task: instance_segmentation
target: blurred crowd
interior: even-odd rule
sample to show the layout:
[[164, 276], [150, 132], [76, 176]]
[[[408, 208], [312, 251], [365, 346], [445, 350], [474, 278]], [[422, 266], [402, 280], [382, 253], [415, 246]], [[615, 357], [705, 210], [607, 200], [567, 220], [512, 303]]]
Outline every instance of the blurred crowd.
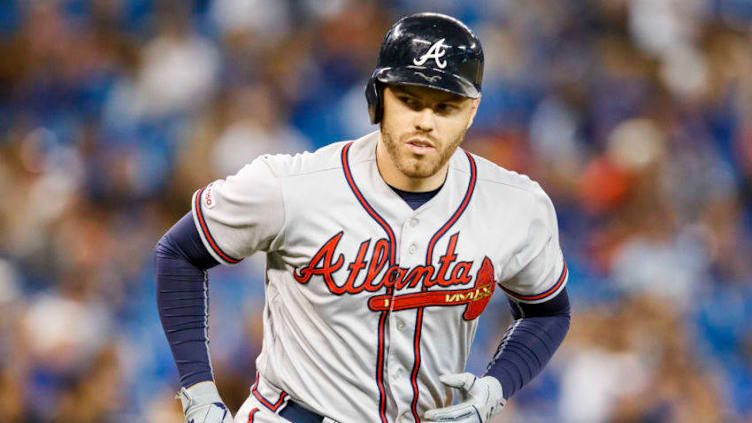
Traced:
[[[0, 422], [179, 422], [182, 415], [173, 397], [179, 381], [155, 306], [152, 250], [159, 237], [189, 209], [191, 192], [213, 180], [231, 174], [261, 153], [309, 150], [371, 131], [363, 91], [384, 33], [396, 18], [417, 11], [440, 11], [462, 19], [481, 36], [486, 57], [482, 104], [463, 147], [538, 180], [557, 205], [563, 249], [571, 271], [569, 286], [574, 312], [570, 334], [546, 371], [516, 396], [494, 422], [752, 422], [752, 0], [400, 0], [378, 1], [332, 0], [7, 0], [0, 2], [0, 315]], [[235, 410], [248, 394], [260, 345], [264, 258], [253, 256], [237, 266], [210, 270], [211, 350], [218, 385], [227, 404]], [[483, 316], [468, 370], [482, 372], [510, 319], [505, 299], [499, 294]]]

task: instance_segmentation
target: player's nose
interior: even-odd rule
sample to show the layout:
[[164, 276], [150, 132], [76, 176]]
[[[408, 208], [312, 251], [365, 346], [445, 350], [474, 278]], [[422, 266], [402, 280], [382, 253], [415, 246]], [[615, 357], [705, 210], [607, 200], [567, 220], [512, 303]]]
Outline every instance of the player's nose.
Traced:
[[435, 127], [435, 114], [431, 107], [426, 107], [416, 113], [415, 118], [415, 125], [416, 129], [427, 132], [433, 130]]

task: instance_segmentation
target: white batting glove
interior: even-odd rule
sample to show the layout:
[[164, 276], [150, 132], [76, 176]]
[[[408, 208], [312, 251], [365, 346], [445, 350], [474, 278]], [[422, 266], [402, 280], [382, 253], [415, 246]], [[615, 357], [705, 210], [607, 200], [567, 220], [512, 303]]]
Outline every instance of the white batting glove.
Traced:
[[182, 388], [179, 392], [177, 396], [181, 401], [185, 417], [184, 423], [233, 423], [233, 417], [222, 401], [217, 390], [216, 385], [212, 382], [200, 382], [188, 388]]
[[489, 376], [478, 378], [470, 373], [442, 375], [439, 380], [444, 384], [459, 390], [463, 402], [456, 405], [427, 411], [424, 415], [424, 423], [450, 422], [459, 423], [485, 423], [492, 417], [500, 413], [506, 402], [503, 396], [501, 384], [496, 378]]

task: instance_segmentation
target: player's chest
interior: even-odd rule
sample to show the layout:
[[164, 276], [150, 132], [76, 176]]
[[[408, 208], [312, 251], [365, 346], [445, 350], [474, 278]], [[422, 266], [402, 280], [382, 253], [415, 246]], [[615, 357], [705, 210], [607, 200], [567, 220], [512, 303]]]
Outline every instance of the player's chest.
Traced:
[[[405, 310], [430, 306], [463, 306], [463, 316], [470, 321], [481, 313], [494, 291], [496, 278], [514, 249], [504, 247], [486, 220], [469, 208], [461, 213], [443, 212], [439, 209], [399, 214], [382, 209], [372, 217], [367, 211], [341, 206], [329, 213], [308, 216], [300, 231], [294, 230], [287, 235], [288, 250], [285, 258], [301, 293], [317, 304], [343, 307], [342, 300], [350, 299], [374, 312], [389, 310]], [[314, 227], [319, 236], [311, 237]]]
[[414, 211], [383, 182], [374, 161], [349, 166], [345, 159], [347, 151], [343, 150], [343, 172], [326, 174], [329, 179], [300, 179], [286, 196], [288, 218], [285, 233], [285, 263], [302, 294], [318, 305], [340, 304], [342, 298], [356, 298], [359, 305], [365, 299], [370, 310], [414, 308], [435, 305], [471, 304], [485, 304], [493, 292], [496, 278], [515, 251], [522, 233], [514, 222], [494, 219], [498, 214], [498, 205], [479, 186], [475, 163], [470, 155], [458, 156], [457, 168], [451, 167], [441, 191]]

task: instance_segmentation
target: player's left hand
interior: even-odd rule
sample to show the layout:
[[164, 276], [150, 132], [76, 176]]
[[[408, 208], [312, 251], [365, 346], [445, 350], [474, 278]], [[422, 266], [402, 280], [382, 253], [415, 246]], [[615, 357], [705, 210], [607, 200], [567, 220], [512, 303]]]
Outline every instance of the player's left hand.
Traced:
[[492, 417], [500, 413], [506, 402], [503, 396], [501, 384], [496, 378], [489, 376], [478, 378], [470, 373], [442, 375], [439, 380], [446, 385], [459, 390], [462, 402], [456, 405], [427, 411], [424, 415], [424, 423], [452, 422], [457, 423], [485, 423]]

